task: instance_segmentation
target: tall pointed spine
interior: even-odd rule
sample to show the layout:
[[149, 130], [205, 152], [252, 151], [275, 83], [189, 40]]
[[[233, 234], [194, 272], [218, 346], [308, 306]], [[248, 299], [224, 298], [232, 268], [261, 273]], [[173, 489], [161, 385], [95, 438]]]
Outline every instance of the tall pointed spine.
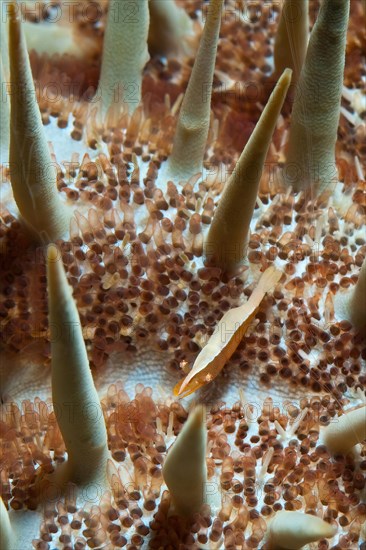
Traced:
[[1, 103], [0, 108], [0, 164], [5, 165], [9, 160], [10, 126], [10, 103], [8, 93], [8, 86], [10, 77], [9, 72], [8, 36], [7, 13], [8, 5], [2, 0], [0, 0], [0, 7], [1, 11], [0, 18], [0, 83], [1, 87], [0, 94], [1, 95], [0, 99]]
[[305, 61], [296, 90], [288, 142], [288, 149], [284, 171], [284, 179], [287, 185], [292, 186], [295, 191], [311, 189], [318, 195], [328, 195], [332, 190], [332, 186], [338, 178], [335, 160], [335, 147], [339, 120], [345, 58], [346, 37], [349, 12], [349, 0], [324, 0], [321, 6], [320, 12], [311, 34]]
[[49, 320], [51, 333], [52, 381], [52, 397], [57, 420], [64, 440], [68, 455], [68, 479], [79, 484], [104, 479], [107, 461], [109, 457], [106, 428], [99, 400], [90, 369], [77, 308], [72, 296], [71, 288], [67, 281], [59, 250], [53, 245], [49, 245], [47, 254], [48, 260], [47, 268], [49, 304]]
[[268, 546], [269, 550], [296, 550], [301, 548], [305, 545], [319, 540], [325, 538], [331, 538], [336, 534], [337, 528], [319, 518], [309, 514], [304, 514], [299, 512], [285, 511], [281, 511], [276, 513], [269, 526], [268, 541]]
[[200, 44], [179, 115], [172, 151], [168, 163], [168, 176], [176, 182], [186, 181], [193, 175], [202, 171], [205, 148], [209, 129], [211, 106], [211, 95], [220, 25], [223, 0], [211, 0]]
[[149, 13], [148, 0], [110, 0], [107, 23], [104, 41], [101, 71], [98, 89], [96, 93], [96, 99], [100, 101], [102, 117], [103, 117], [111, 106], [120, 107], [125, 106], [131, 115], [140, 103], [142, 91], [142, 76], [144, 67], [149, 59], [147, 44], [149, 25]]
[[10, 103], [11, 107], [10, 120], [10, 161], [11, 181], [14, 197], [22, 218], [32, 235], [42, 242], [47, 242], [61, 238], [67, 232], [69, 220], [67, 210], [59, 198], [56, 183], [56, 170], [51, 159], [38, 105], [24, 36], [15, 4], [9, 4], [10, 15], [9, 22], [9, 49], [11, 90]]
[[185, 38], [192, 33], [193, 27], [192, 21], [184, 9], [176, 4], [175, 0], [149, 0], [150, 12], [149, 45], [149, 50], [162, 55], [167, 55], [180, 51]]
[[233, 173], [226, 184], [213, 218], [205, 245], [205, 253], [208, 261], [226, 271], [231, 271], [242, 262], [246, 249], [248, 233], [257, 197], [259, 184], [265, 160], [275, 126], [289, 86], [291, 81], [291, 69], [286, 69], [280, 78], [268, 101], [256, 126], [240, 157]]
[[339, 453], [347, 453], [358, 443], [363, 442], [366, 438], [366, 406], [361, 406], [360, 408], [350, 411], [335, 419], [324, 429], [323, 436], [325, 444], [330, 452], [334, 454]]
[[308, 0], [284, 0], [275, 40], [274, 49], [274, 62], [276, 74], [281, 74], [287, 67], [293, 70], [292, 85], [297, 83], [306, 56], [309, 34], [309, 18], [308, 14], [309, 8], [309, 4]]
[[172, 447], [169, 451], [163, 467], [163, 476], [166, 483], [171, 494], [174, 510], [179, 514], [183, 516], [188, 516], [198, 511], [205, 500], [205, 493], [207, 476], [206, 461], [206, 451], [207, 439], [205, 421], [205, 408], [202, 406], [196, 406], [189, 416], [186, 422]]
[[8, 513], [6, 509], [3, 501], [0, 496], [0, 550], [10, 550], [15, 547], [13, 546], [14, 540], [14, 535], [12, 530]]
[[6, 164], [8, 161], [8, 157], [10, 137], [10, 104], [7, 91], [7, 78], [2, 58], [1, 56], [0, 61], [0, 83], [1, 87], [0, 94], [1, 94], [0, 101], [0, 130], [1, 128], [0, 137], [0, 164]]

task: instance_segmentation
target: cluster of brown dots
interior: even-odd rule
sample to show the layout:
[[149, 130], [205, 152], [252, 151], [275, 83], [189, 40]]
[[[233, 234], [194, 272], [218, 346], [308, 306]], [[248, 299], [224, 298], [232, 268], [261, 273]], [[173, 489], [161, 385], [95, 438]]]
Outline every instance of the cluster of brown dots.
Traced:
[[[207, 414], [207, 500], [220, 493], [218, 510], [211, 511], [206, 503], [201, 511], [186, 521], [170, 512], [170, 497], [162, 478], [162, 467], [167, 451], [187, 419], [188, 413], [180, 403], [169, 400], [164, 402], [154, 401], [152, 390], [138, 384], [133, 401], [129, 398], [120, 382], [109, 387], [107, 394], [101, 400], [112, 458], [107, 467], [108, 491], [90, 491], [94, 499], [80, 508], [75, 497], [75, 487], [71, 484], [62, 498], [42, 499], [43, 515], [39, 539], [33, 541], [33, 546], [39, 550], [50, 550], [56, 542], [63, 550], [88, 548], [107, 547], [138, 549], [148, 540], [150, 548], [199, 548], [201, 544], [214, 548], [221, 539], [224, 549], [234, 549], [236, 544], [248, 550], [258, 548], [265, 542], [268, 523], [277, 510], [298, 511], [318, 515], [320, 510], [325, 521], [339, 526], [339, 532], [330, 545], [323, 540], [318, 548], [336, 550], [351, 549], [359, 541], [361, 527], [366, 518], [366, 505], [361, 501], [366, 479], [366, 446], [362, 446], [358, 459], [352, 454], [331, 456], [319, 440], [322, 428], [335, 420], [345, 401], [337, 406], [329, 397], [302, 398], [298, 403], [289, 403], [281, 410], [269, 397], [262, 403], [247, 403], [240, 400], [230, 408], [223, 403], [214, 404]], [[24, 402], [20, 411], [14, 404], [2, 420], [1, 452], [5, 458], [1, 489], [2, 498], [12, 509], [37, 508], [37, 481], [65, 459], [65, 450], [49, 403], [37, 399], [33, 402]]]
[[[276, 80], [272, 74], [271, 57], [280, 9], [278, 2], [266, 2], [262, 5], [256, 2], [246, 3], [241, 0], [228, 0], [225, 3], [217, 57], [213, 99], [213, 108], [216, 116], [220, 119], [224, 147], [220, 148], [219, 158], [230, 160], [241, 151], [251, 132], [260, 112], [259, 104], [265, 103]], [[37, 95], [45, 124], [49, 123], [50, 117], [57, 117], [60, 129], [65, 127], [71, 113], [76, 120], [76, 127], [72, 135], [73, 139], [81, 139], [85, 120], [85, 103], [91, 100], [98, 84], [107, 6], [105, 2], [89, 3], [82, 0], [71, 5], [62, 6], [56, 2], [52, 5], [57, 15], [49, 13], [49, 6], [24, 11], [23, 18], [33, 22], [51, 20], [57, 16], [57, 23], [71, 29], [76, 52], [81, 56], [76, 58], [70, 54], [52, 56], [52, 63], [47, 55], [31, 51], [32, 68], [37, 87]], [[157, 120], [163, 108], [165, 93], [174, 101], [185, 90], [194, 58], [193, 53], [197, 48], [199, 31], [205, 18], [205, 2], [198, 0], [187, 0], [183, 6], [194, 24], [195, 35], [187, 40], [187, 54], [178, 56], [169, 56], [165, 63], [155, 55], [151, 40], [150, 49], [151, 59], [145, 69], [143, 84], [144, 105]], [[352, 2], [346, 56], [345, 83], [350, 89], [357, 88], [362, 89], [365, 71], [362, 53], [365, 47], [365, 38], [359, 24], [362, 13], [362, 2]], [[362, 143], [362, 129], [354, 127], [343, 118], [339, 128], [350, 150], [365, 153]], [[317, 16], [320, 4], [318, 0], [310, 0], [310, 22], [312, 26]], [[253, 47], [255, 51], [255, 61], [253, 57]]]
[[[246, 269], [236, 277], [229, 277], [218, 270], [198, 266], [204, 253], [204, 239], [223, 187], [242, 147], [243, 127], [248, 129], [247, 139], [259, 114], [258, 105], [265, 103], [272, 86], [264, 67], [276, 26], [277, 8], [268, 3], [258, 16], [239, 3], [229, 2], [225, 8], [217, 61], [218, 75], [226, 73], [233, 82], [253, 80], [258, 86], [259, 96], [255, 102], [245, 97], [239, 110], [232, 105], [220, 112], [224, 103], [221, 92], [213, 106], [220, 123], [217, 136], [211, 136], [205, 161], [209, 173], [203, 181], [195, 177], [181, 185], [162, 181], [163, 163], [169, 155], [176, 122], [176, 111], [171, 105], [184, 89], [190, 64], [188, 59], [171, 67], [174, 74], [164, 76], [154, 60], [145, 77], [144, 106], [137, 109], [131, 120], [124, 114], [118, 120], [111, 117], [102, 128], [95, 121], [86, 102], [79, 100], [71, 101], [65, 90], [56, 102], [38, 95], [45, 124], [50, 116], [57, 117], [59, 127], [64, 128], [72, 111], [75, 122], [70, 139], [86, 139], [91, 147], [100, 142], [107, 144], [108, 156], [100, 153], [96, 162], [86, 154], [65, 166], [57, 165], [57, 184], [60, 192], [76, 209], [71, 224], [70, 241], [60, 243], [64, 264], [77, 301], [90, 358], [95, 368], [101, 367], [114, 352], [134, 351], [143, 345], [154, 345], [160, 350], [172, 353], [171, 366], [177, 370], [182, 362], [191, 363], [224, 313], [250, 295], [251, 286], [246, 284]], [[277, 175], [281, 167], [283, 135], [287, 131], [288, 121], [284, 119], [277, 125], [258, 199], [267, 208], [259, 216], [248, 246], [248, 263], [261, 272], [274, 262], [283, 261], [286, 280], [265, 304], [273, 307], [273, 318], [267, 320], [265, 307], [257, 314], [259, 339], [253, 334], [244, 340], [238, 361], [244, 368], [258, 358], [261, 380], [267, 382], [276, 374], [317, 391], [335, 391], [337, 396], [347, 387], [362, 386], [361, 359], [366, 354], [360, 337], [330, 318], [324, 324], [325, 311], [332, 310], [332, 297], [355, 284], [355, 273], [366, 253], [364, 238], [352, 238], [352, 228], [362, 227], [365, 221], [365, 182], [359, 180], [354, 163], [355, 148], [362, 140], [339, 143], [338, 169], [351, 198], [343, 219], [349, 226], [346, 233], [336, 207], [329, 207], [325, 215], [323, 232], [317, 230], [324, 206], [306, 202], [301, 194], [297, 198], [280, 188]], [[31, 249], [15, 217], [6, 209], [2, 214], [0, 231], [3, 273], [0, 309], [2, 324], [2, 340], [12, 353], [35, 348], [43, 361], [49, 354], [45, 266], [41, 252]], [[233, 36], [259, 45], [255, 58], [263, 60], [263, 67], [253, 68], [245, 57], [248, 48], [233, 47]], [[52, 78], [45, 64], [33, 52], [35, 77], [41, 91]], [[358, 8], [352, 7], [350, 33], [355, 37], [349, 44], [347, 55], [360, 48], [358, 33], [353, 34]], [[232, 113], [239, 116], [241, 139], [234, 137]], [[321, 347], [320, 359], [307, 361], [303, 358]], [[58, 70], [56, 65], [54, 71], [74, 82], [65, 65]], [[341, 116], [340, 133], [348, 134], [350, 123]], [[190, 1], [186, 9], [192, 18], [200, 6]], [[352, 64], [352, 70], [359, 74], [363, 68]], [[244, 67], [248, 74], [239, 75], [237, 67]], [[99, 73], [92, 63], [85, 63], [89, 69]], [[146, 164], [146, 173], [141, 175], [141, 162]], [[312, 19], [318, 3], [312, 2]], [[272, 323], [271, 334], [263, 326]], [[310, 284], [315, 295], [308, 298]], [[365, 152], [360, 149], [359, 158], [361, 162]], [[279, 344], [285, 334], [285, 346]], [[239, 26], [240, 34], [231, 32]], [[233, 143], [228, 145], [228, 132]]]
[[[185, 90], [194, 57], [188, 55], [163, 61], [152, 56], [143, 78], [143, 103], [130, 120], [127, 115], [109, 116], [102, 127], [94, 117], [87, 101], [98, 83], [106, 5], [86, 22], [81, 1], [73, 21], [75, 41], [95, 41], [87, 57], [77, 60], [62, 55], [50, 61], [33, 51], [30, 56], [44, 125], [56, 118], [61, 137], [107, 150], [92, 161], [88, 153], [66, 165], [55, 164], [59, 194], [75, 208], [68, 241], [58, 243], [80, 316], [94, 377], [113, 360], [116, 354], [136, 354], [140, 349], [164, 352], [164, 367], [183, 375], [182, 365], [190, 366], [226, 311], [250, 297], [260, 273], [275, 263], [284, 273], [276, 288], [264, 299], [250, 327], [223, 373], [227, 378], [234, 369], [254, 374], [269, 392], [276, 382], [290, 390], [305, 388], [311, 396], [282, 412], [267, 398], [254, 420], [255, 407], [238, 403], [231, 408], [222, 403], [208, 410], [208, 487], [222, 493], [221, 507], [213, 516], [206, 507], [187, 522], [170, 513], [170, 497], [164, 485], [161, 469], [167, 450], [189, 415], [179, 402], [154, 402], [151, 389], [138, 387], [133, 401], [118, 384], [111, 386], [102, 403], [112, 457], [121, 468], [110, 462], [107, 470], [111, 490], [101, 496], [96, 504], [80, 509], [71, 495], [45, 507], [39, 538], [32, 545], [39, 550], [52, 550], [54, 543], [65, 550], [101, 547], [139, 549], [147, 539], [151, 548], [184, 549], [211, 547], [254, 549], [264, 544], [268, 521], [281, 509], [319, 515], [339, 528], [334, 541], [319, 541], [318, 550], [365, 550], [360, 534], [366, 511], [361, 496], [365, 489], [366, 449], [364, 444], [357, 459], [352, 455], [332, 457], [318, 440], [322, 429], [347, 405], [344, 395], [362, 395], [365, 390], [365, 341], [348, 322], [334, 318], [334, 297], [353, 287], [366, 253], [366, 242], [360, 231], [365, 224], [366, 184], [358, 168], [366, 158], [361, 128], [351, 103], [343, 97], [342, 104], [350, 117], [341, 116], [337, 149], [337, 166], [347, 206], [342, 210], [334, 201], [324, 205], [282, 189], [277, 175], [282, 168], [290, 105], [285, 105], [268, 156], [248, 245], [248, 263], [233, 277], [203, 263], [205, 236], [224, 185], [265, 104], [275, 82], [270, 63], [278, 12], [277, 2], [249, 12], [245, 1], [226, 1], [218, 50], [212, 106], [217, 125], [211, 130], [204, 163], [208, 175], [178, 184], [164, 181], [164, 164], [171, 151], [181, 92]], [[48, 364], [50, 360], [46, 270], [43, 250], [30, 243], [10, 205], [0, 212], [0, 306], [1, 344], [12, 360]], [[66, 460], [65, 448], [50, 401], [28, 399], [20, 405], [5, 405], [0, 424], [1, 463], [1, 495], [8, 508], [36, 510], [40, 505], [38, 479]], [[358, 23], [362, 2], [352, 2], [344, 86], [361, 88], [365, 70], [361, 52], [366, 40]], [[188, 0], [185, 8], [195, 24], [202, 1]], [[310, 18], [313, 23], [320, 2], [312, 0]], [[290, 429], [300, 414], [301, 420], [295, 434]], [[47, 84], [57, 81], [59, 89], [52, 89]]]
[[[169, 366], [178, 371], [181, 364], [192, 364], [197, 353], [208, 340], [224, 313], [249, 297], [254, 287], [248, 280], [248, 272], [259, 274], [275, 262], [283, 271], [283, 276], [273, 293], [263, 300], [252, 327], [242, 341], [232, 359], [230, 368], [247, 368], [255, 363], [262, 382], [270, 383], [277, 376], [291, 383], [318, 391], [332, 392], [337, 399], [349, 388], [363, 388], [365, 381], [362, 365], [366, 352], [362, 334], [355, 332], [347, 321], [338, 322], [334, 317], [334, 299], [338, 292], [345, 292], [357, 282], [355, 270], [361, 266], [366, 253], [365, 239], [353, 235], [353, 229], [341, 237], [338, 226], [330, 234], [325, 230], [333, 225], [333, 209], [322, 219], [322, 210], [291, 199], [287, 193], [278, 193], [258, 221], [248, 243], [248, 263], [237, 276], [231, 276], [214, 267], [205, 267], [202, 263], [205, 230], [210, 224], [221, 180], [201, 182], [194, 192], [192, 183], [186, 183], [181, 189], [170, 181], [164, 194], [159, 188], [158, 167], [152, 162], [142, 182], [138, 168], [122, 163], [123, 169], [116, 173], [107, 157], [101, 157], [99, 162], [85, 162], [69, 186], [60, 182], [60, 190], [73, 199], [78, 207], [70, 225], [70, 242], [59, 242], [64, 265], [73, 289], [92, 366], [98, 370], [117, 352], [136, 352], [141, 346], [170, 354]], [[43, 250], [30, 247], [15, 218], [8, 212], [3, 218], [3, 280], [0, 313], [3, 323], [2, 340], [11, 352], [22, 352], [32, 345], [42, 357], [50, 356], [47, 312], [47, 282]], [[145, 222], [139, 226], [139, 212], [144, 212]]]

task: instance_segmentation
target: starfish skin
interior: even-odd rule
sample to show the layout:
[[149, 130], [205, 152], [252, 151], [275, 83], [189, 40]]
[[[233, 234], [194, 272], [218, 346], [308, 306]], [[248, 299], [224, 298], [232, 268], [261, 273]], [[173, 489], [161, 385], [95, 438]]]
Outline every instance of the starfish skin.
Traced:
[[[141, 102], [134, 113], [109, 111], [101, 121], [89, 88], [97, 89], [107, 8], [103, 3], [94, 20], [83, 17], [83, 3], [77, 4], [74, 21], [60, 20], [56, 29], [67, 28], [74, 52], [52, 57], [33, 49], [30, 56], [39, 104], [60, 199], [72, 216], [68, 236], [56, 241], [78, 311], [89, 362], [100, 400], [98, 404], [106, 425], [110, 457], [105, 459], [106, 479], [93, 484], [80, 496], [74, 485], [40, 500], [38, 478], [51, 476], [69, 459], [51, 399], [51, 347], [55, 337], [50, 331], [45, 250], [24, 227], [9, 184], [11, 179], [2, 143], [1, 268], [1, 495], [11, 521], [2, 520], [9, 550], [36, 548], [262, 548], [274, 548], [270, 538], [280, 510], [314, 515], [324, 535], [317, 548], [364, 548], [365, 442], [356, 436], [356, 445], [339, 455], [326, 447], [328, 427], [355, 410], [359, 420], [365, 400], [365, 343], [362, 330], [337, 304], [336, 296], [347, 298], [356, 287], [366, 253], [364, 149], [362, 142], [364, 37], [360, 32], [361, 2], [352, 2], [347, 42], [343, 98], [335, 153], [339, 180], [326, 205], [283, 187], [280, 175], [286, 155], [286, 141], [291, 121], [291, 96], [281, 112], [268, 153], [251, 222], [245, 264], [233, 275], [204, 262], [204, 242], [222, 193], [275, 84], [271, 64], [279, 7], [266, 2], [259, 15], [242, 4], [224, 4], [213, 86], [212, 113], [201, 174], [194, 173], [185, 181], [169, 181], [164, 172], [172, 147], [181, 104], [206, 16], [196, 1], [177, 5], [190, 19], [185, 46], [153, 56], [143, 70]], [[283, 273], [280, 280], [263, 299], [251, 323], [220, 375], [188, 399], [173, 398], [173, 387], [186, 375], [226, 312], [248, 302], [262, 274], [273, 265]], [[207, 452], [205, 465], [207, 476], [203, 506], [188, 519], [178, 515], [161, 467], [185, 424], [194, 401], [206, 405]], [[310, 20], [312, 29], [319, 3], [310, 1]], [[93, 48], [80, 47], [92, 38]]]

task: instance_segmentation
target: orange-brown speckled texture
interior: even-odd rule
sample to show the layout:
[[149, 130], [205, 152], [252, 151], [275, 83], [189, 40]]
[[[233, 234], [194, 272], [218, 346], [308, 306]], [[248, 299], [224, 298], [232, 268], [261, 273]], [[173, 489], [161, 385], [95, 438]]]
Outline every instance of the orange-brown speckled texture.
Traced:
[[[100, 392], [113, 459], [128, 466], [132, 485], [124, 487], [110, 464], [108, 472], [113, 490], [90, 510], [77, 510], [71, 498], [62, 499], [41, 511], [35, 493], [36, 464], [46, 473], [65, 459], [65, 449], [52, 412], [49, 389], [50, 353], [47, 313], [46, 274], [42, 250], [30, 243], [7, 196], [1, 209], [1, 285], [0, 308], [3, 356], [1, 371], [3, 409], [0, 427], [1, 449], [1, 496], [10, 509], [35, 510], [45, 517], [32, 546], [41, 550], [48, 548], [141, 548], [145, 542], [152, 548], [262, 548], [267, 520], [279, 509], [311, 512], [338, 526], [338, 534], [329, 543], [324, 541], [313, 548], [339, 550], [365, 548], [359, 533], [366, 516], [364, 497], [366, 461], [365, 442], [354, 455], [332, 457], [318, 439], [319, 431], [343, 409], [361, 402], [366, 390], [366, 343], [349, 322], [332, 317], [333, 296], [353, 286], [366, 252], [365, 225], [366, 183], [357, 170], [354, 155], [364, 167], [366, 155], [361, 128], [340, 117], [336, 156], [346, 204], [320, 205], [289, 194], [278, 184], [278, 162], [283, 162], [283, 136], [289, 125], [290, 102], [285, 106], [274, 136], [261, 186], [249, 243], [248, 265], [233, 278], [214, 268], [195, 267], [202, 258], [202, 237], [207, 231], [223, 185], [248, 138], [275, 83], [270, 66], [278, 10], [267, 2], [260, 14], [243, 21], [233, 9], [244, 3], [227, 1], [220, 33], [212, 106], [219, 132], [210, 132], [205, 165], [212, 168], [223, 162], [219, 176], [170, 186], [162, 195], [160, 167], [170, 153], [176, 118], [170, 109], [186, 85], [195, 54], [168, 58], [166, 64], [154, 56], [144, 69], [143, 104], [131, 122], [125, 115], [98, 128], [87, 120], [87, 105], [81, 98], [88, 88], [97, 86], [105, 14], [100, 29], [74, 22], [77, 41], [88, 35], [96, 39], [96, 54], [76, 60], [30, 55], [36, 83], [63, 82], [64, 98], [52, 103], [39, 93], [38, 97], [44, 123], [56, 116], [59, 128], [54, 137], [59, 192], [78, 212], [68, 241], [58, 243], [79, 311], [93, 374]], [[208, 478], [223, 493], [223, 505], [216, 515], [205, 509], [186, 525], [177, 516], [168, 517], [169, 496], [164, 490], [161, 468], [167, 448], [186, 420], [188, 405], [172, 398], [172, 388], [190, 366], [224, 312], [244, 301], [250, 294], [262, 270], [279, 261], [285, 273], [278, 285], [262, 302], [255, 321], [216, 382], [203, 389], [197, 399], [208, 404]], [[352, 0], [344, 85], [360, 89], [364, 78], [365, 34], [360, 30], [361, 2]], [[87, 140], [93, 159], [78, 157], [80, 168], [68, 171], [56, 153], [60, 140]], [[273, 421], [277, 420], [284, 429], [307, 407], [296, 435], [282, 441]], [[195, 34], [190, 45], [194, 53], [198, 40], [201, 2], [186, 1], [185, 8], [195, 22]], [[150, 219], [140, 227], [134, 211], [145, 203]], [[264, 482], [258, 472], [264, 456], [274, 448]], [[145, 180], [133, 164], [135, 155], [149, 165]], [[97, 140], [107, 143], [108, 155], [96, 159]], [[258, 96], [253, 102], [248, 95], [248, 82], [257, 84]], [[319, 2], [310, 1], [312, 24], [315, 18]], [[67, 95], [70, 82], [77, 87], [72, 103]], [[222, 86], [222, 72], [231, 80], [231, 89]], [[243, 390], [249, 405], [239, 399], [239, 389]], [[352, 108], [344, 98], [341, 103], [353, 114]], [[245, 92], [233, 95], [232, 88]]]

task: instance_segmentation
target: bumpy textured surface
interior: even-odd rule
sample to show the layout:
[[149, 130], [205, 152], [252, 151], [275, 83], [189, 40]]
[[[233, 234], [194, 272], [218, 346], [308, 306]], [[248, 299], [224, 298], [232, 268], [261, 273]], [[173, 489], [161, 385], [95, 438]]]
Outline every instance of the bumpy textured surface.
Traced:
[[9, 164], [14, 197], [24, 222], [38, 240], [45, 243], [52, 239], [62, 238], [68, 230], [68, 221], [65, 208], [57, 193], [55, 169], [52, 163], [46, 139], [44, 135], [40, 113], [37, 105], [31, 70], [25, 40], [20, 27], [20, 19], [12, 6], [9, 28], [9, 46], [10, 76], [12, 87], [10, 97], [10, 139]]
[[350, 4], [349, 0], [324, 0], [310, 39], [306, 57], [297, 88], [292, 115], [287, 159], [285, 169], [285, 181], [297, 191], [310, 189], [316, 195], [320, 193], [332, 194], [337, 180], [337, 169], [335, 159], [336, 130], [338, 126], [345, 58], [345, 46]]
[[147, 39], [149, 28], [149, 13], [148, 0], [135, 0], [128, 3], [112, 0], [108, 12], [107, 30], [103, 47], [103, 61], [99, 85], [96, 95], [101, 104], [103, 118], [105, 117], [109, 108], [114, 105], [123, 104], [128, 107], [128, 112], [133, 113], [140, 101], [141, 97], [142, 71], [149, 58], [147, 46]]
[[293, 72], [292, 82], [297, 84], [306, 55], [309, 36], [309, 0], [285, 0], [283, 4], [280, 19], [278, 23], [278, 28], [274, 50], [274, 63], [275, 69], [278, 73], [282, 73], [285, 68], [291, 68]]
[[[366, 190], [363, 169], [366, 153], [362, 132], [365, 37], [359, 24], [362, 2], [352, 0], [347, 44], [342, 109], [335, 152], [339, 178], [333, 195], [320, 204], [282, 187], [281, 179], [292, 106], [285, 103], [270, 147], [251, 224], [246, 265], [235, 276], [203, 263], [203, 243], [224, 187], [274, 87], [272, 61], [275, 30], [278, 23], [278, 4], [265, 2], [260, 10], [251, 3], [228, 1], [224, 6], [215, 71], [211, 121], [202, 175], [180, 184], [167, 181], [164, 171], [172, 146], [182, 93], [186, 90], [203, 24], [202, 3], [189, 0], [183, 5], [193, 24], [185, 48], [163, 59], [153, 55], [143, 72], [141, 104], [134, 112], [110, 113], [100, 122], [88, 101], [98, 85], [107, 3], [93, 4], [94, 16], [85, 17], [86, 3], [76, 3], [71, 24], [65, 10], [56, 27], [66, 26], [78, 55], [49, 56], [32, 51], [30, 55], [43, 124], [57, 171], [58, 197], [73, 213], [68, 237], [57, 242], [80, 317], [84, 338], [107, 429], [111, 457], [106, 464], [107, 483], [94, 485], [80, 497], [73, 484], [62, 494], [56, 491], [40, 503], [37, 479], [51, 474], [68, 458], [50, 397], [51, 353], [45, 251], [32, 243], [19, 218], [10, 187], [7, 166], [2, 166], [1, 245], [1, 455], [0, 490], [14, 531], [11, 550], [88, 548], [243, 549], [268, 548], [269, 526], [279, 510], [313, 514], [337, 529], [335, 536], [312, 544], [317, 550], [365, 549], [365, 441], [346, 454], [332, 454], [323, 441], [325, 427], [365, 401], [365, 343], [362, 333], [334, 311], [334, 299], [353, 289], [366, 254], [365, 225]], [[247, 301], [263, 272], [273, 264], [284, 274], [262, 301], [251, 324], [222, 373], [190, 398], [207, 405], [207, 483], [204, 507], [186, 521], [170, 511], [171, 497], [161, 474], [166, 455], [188, 418], [189, 401], [173, 398], [173, 387], [187, 372], [226, 311]], [[48, 11], [28, 17], [32, 25], [46, 25]], [[310, 21], [313, 26], [319, 4], [310, 0]]]

